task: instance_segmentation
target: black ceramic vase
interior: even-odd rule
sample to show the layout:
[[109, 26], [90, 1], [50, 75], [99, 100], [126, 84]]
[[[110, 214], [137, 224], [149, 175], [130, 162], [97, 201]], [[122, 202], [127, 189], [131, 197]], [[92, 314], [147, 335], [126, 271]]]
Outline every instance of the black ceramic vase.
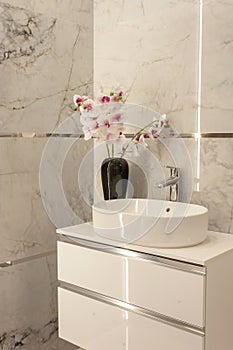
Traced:
[[103, 191], [105, 200], [112, 199], [126, 198], [128, 178], [129, 171], [128, 164], [126, 160], [122, 158], [106, 158], [103, 162], [101, 166], [101, 175]]

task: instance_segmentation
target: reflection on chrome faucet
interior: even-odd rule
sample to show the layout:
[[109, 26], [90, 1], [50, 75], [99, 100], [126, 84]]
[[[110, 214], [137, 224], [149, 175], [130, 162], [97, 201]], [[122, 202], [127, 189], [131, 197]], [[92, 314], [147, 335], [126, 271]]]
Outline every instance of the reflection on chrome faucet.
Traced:
[[157, 183], [157, 187], [161, 189], [168, 186], [170, 187], [170, 196], [169, 200], [172, 201], [179, 201], [179, 169], [176, 167], [171, 166], [167, 166], [165, 167], [170, 169], [170, 178], [158, 184]]

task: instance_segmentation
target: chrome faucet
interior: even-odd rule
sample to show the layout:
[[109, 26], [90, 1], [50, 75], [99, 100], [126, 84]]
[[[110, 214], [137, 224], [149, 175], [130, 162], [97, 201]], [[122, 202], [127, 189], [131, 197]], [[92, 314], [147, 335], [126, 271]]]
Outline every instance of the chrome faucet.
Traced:
[[170, 166], [166, 166], [166, 168], [170, 169], [170, 178], [158, 184], [157, 183], [157, 187], [161, 189], [168, 186], [170, 187], [170, 195], [169, 200], [172, 201], [178, 201], [179, 199], [179, 169], [176, 167]]

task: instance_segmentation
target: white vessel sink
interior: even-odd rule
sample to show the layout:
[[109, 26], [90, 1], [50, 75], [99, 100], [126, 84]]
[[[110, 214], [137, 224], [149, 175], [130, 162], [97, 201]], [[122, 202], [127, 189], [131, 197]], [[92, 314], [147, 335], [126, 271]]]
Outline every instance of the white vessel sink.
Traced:
[[198, 205], [176, 202], [165, 201], [149, 199], [120, 199], [116, 200], [102, 201], [92, 206], [93, 220], [93, 225], [96, 233], [108, 239], [145, 246], [168, 248], [185, 247], [195, 245], [204, 241], [207, 235], [208, 219], [208, 210], [204, 207]]

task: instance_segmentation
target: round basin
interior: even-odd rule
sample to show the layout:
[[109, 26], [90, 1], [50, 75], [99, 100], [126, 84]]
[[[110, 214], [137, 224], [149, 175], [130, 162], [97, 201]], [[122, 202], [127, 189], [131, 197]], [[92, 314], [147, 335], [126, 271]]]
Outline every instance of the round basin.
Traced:
[[109, 239], [133, 244], [154, 247], [168, 248], [185, 247], [198, 244], [206, 239], [208, 227], [208, 210], [202, 206], [191, 204], [150, 199], [121, 199], [117, 200], [102, 201], [93, 205], [92, 209], [93, 217], [93, 225], [96, 232], [100, 235]]

